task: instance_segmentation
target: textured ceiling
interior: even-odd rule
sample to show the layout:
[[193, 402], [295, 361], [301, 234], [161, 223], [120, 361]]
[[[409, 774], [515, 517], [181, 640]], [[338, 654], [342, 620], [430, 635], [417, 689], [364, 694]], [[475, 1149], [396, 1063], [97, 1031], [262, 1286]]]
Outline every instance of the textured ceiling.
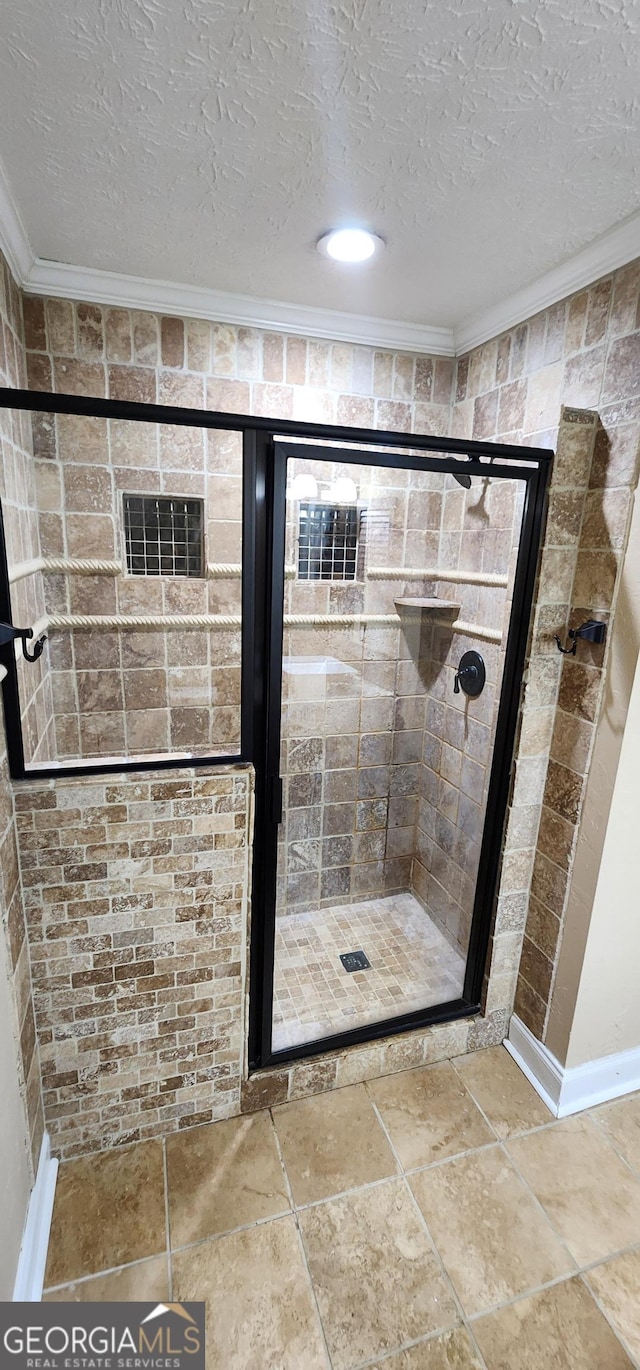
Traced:
[[[640, 200], [634, 169], [639, 145], [638, 65], [640, 10], [638, 0], [391, 0], [63, 0], [11, 0], [0, 15], [0, 153], [36, 255], [76, 265], [414, 322], [449, 326], [526, 285], [638, 209]], [[373, 227], [389, 240], [382, 260], [354, 271], [323, 260], [313, 249], [319, 233], [350, 220]]]

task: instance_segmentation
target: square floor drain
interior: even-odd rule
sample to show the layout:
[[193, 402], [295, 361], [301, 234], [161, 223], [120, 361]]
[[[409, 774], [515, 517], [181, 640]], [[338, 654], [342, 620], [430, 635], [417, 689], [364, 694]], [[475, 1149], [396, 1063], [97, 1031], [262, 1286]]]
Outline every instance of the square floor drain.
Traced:
[[340, 955], [340, 959], [346, 971], [349, 973], [370, 968], [370, 963], [362, 950], [343, 954]]

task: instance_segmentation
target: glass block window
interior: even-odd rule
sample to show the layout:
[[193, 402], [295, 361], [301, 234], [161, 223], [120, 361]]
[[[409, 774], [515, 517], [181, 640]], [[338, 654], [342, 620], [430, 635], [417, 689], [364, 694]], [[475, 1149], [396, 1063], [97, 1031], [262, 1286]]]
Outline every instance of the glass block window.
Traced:
[[193, 498], [130, 495], [124, 494], [124, 521], [127, 570], [132, 575], [158, 575], [200, 577], [204, 575], [203, 558], [203, 501]]
[[299, 511], [298, 564], [298, 578], [304, 580], [355, 580], [357, 575], [360, 525], [359, 509], [355, 506], [333, 506], [323, 503], [301, 503]]

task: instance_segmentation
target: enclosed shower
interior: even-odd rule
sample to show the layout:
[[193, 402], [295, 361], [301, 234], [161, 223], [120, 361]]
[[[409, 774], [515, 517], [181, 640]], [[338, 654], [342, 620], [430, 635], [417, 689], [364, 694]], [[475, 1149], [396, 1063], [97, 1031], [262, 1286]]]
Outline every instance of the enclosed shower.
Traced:
[[321, 1042], [336, 1042], [465, 998], [474, 913], [487, 891], [479, 882], [482, 841], [493, 773], [495, 807], [497, 731], [527, 486], [516, 467], [467, 456], [468, 469], [446, 470], [446, 456], [358, 452], [285, 443], [276, 452], [273, 617], [273, 636], [282, 643], [281, 662], [272, 661], [271, 692], [278, 699], [283, 818], [279, 822], [275, 903], [272, 1052], [289, 1052]]
[[[251, 1066], [269, 1064], [478, 1011], [492, 917], [550, 453], [527, 448], [289, 422], [111, 400], [4, 392], [3, 430], [18, 451], [31, 452], [38, 465], [40, 555], [24, 541], [20, 510], [5, 496], [0, 580], [3, 686], [11, 771], [16, 778], [55, 779], [185, 767], [253, 765], [255, 780], [248, 1031]], [[179, 856], [164, 857], [160, 845], [146, 853], [160, 903], [178, 899], [185, 882]], [[226, 831], [215, 836], [216, 860], [233, 870], [234, 816], [230, 806]], [[183, 851], [212, 860], [204, 815]], [[216, 928], [203, 874], [197, 895], [203, 929]], [[45, 639], [37, 661], [28, 645]], [[99, 896], [119, 900], [101, 881]]]

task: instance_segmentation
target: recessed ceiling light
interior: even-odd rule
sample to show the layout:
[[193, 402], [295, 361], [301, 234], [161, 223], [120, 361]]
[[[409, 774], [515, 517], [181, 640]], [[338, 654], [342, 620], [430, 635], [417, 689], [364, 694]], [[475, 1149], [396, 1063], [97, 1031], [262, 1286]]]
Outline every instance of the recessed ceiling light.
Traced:
[[384, 246], [383, 239], [373, 232], [357, 228], [347, 228], [332, 231], [322, 236], [317, 244], [317, 248], [322, 254], [340, 262], [357, 263], [365, 261], [369, 259]]

